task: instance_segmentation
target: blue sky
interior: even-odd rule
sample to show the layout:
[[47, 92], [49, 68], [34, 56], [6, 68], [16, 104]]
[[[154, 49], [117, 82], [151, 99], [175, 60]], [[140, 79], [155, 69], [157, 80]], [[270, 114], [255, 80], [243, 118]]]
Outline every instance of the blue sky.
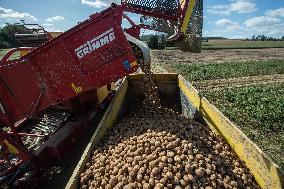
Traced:
[[[204, 0], [204, 36], [221, 36], [229, 38], [249, 38], [254, 34], [262, 34], [274, 37], [280, 37], [284, 36], [284, 0]], [[0, 0], [0, 26], [3, 26], [7, 22], [12, 23], [19, 22], [20, 19], [24, 19], [30, 23], [38, 23], [44, 26], [49, 31], [64, 31], [75, 25], [76, 23], [87, 19], [89, 15], [95, 12], [99, 12], [109, 6], [112, 0], [51, 0], [45, 1], [41, 0]]]

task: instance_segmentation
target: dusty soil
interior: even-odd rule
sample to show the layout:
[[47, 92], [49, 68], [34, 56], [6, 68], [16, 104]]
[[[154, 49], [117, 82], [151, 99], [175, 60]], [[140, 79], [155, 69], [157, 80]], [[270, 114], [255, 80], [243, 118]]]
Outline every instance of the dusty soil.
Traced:
[[232, 88], [248, 86], [263, 85], [265, 85], [277, 83], [284, 83], [284, 74], [276, 74], [274, 75], [265, 75], [253, 76], [243, 77], [233, 78], [223, 79], [207, 80], [195, 82], [193, 83], [196, 88], [200, 91], [215, 90], [221, 90], [225, 88]]
[[284, 59], [284, 48], [273, 48], [269, 49], [239, 49], [217, 50], [204, 50], [199, 54], [185, 53], [181, 51], [177, 50], [156, 50], [152, 51], [152, 61], [153, 65], [158, 64], [186, 63], [193, 64], [217, 63], [222, 63], [238, 61], [239, 62], [252, 61], [256, 61], [276, 59]]

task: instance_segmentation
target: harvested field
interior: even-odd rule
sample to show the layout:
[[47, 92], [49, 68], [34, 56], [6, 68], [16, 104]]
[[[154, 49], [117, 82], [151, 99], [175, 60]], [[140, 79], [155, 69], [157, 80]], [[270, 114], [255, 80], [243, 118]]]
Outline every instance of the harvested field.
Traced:
[[81, 174], [81, 188], [96, 188], [100, 187], [111, 188], [193, 188], [234, 188], [259, 188], [249, 171], [236, 155], [223, 140], [214, 134], [207, 126], [201, 125], [186, 118], [168, 109], [149, 106], [144, 104], [135, 108], [109, 131], [103, 140], [95, 147], [92, 159], [86, 164], [86, 168]]
[[200, 54], [184, 53], [178, 50], [156, 50], [152, 51], [152, 60], [153, 64], [159, 63], [169, 65], [177, 63], [194, 64], [204, 64], [236, 62], [260, 61], [280, 59], [284, 59], [284, 48], [272, 48], [270, 49], [241, 49], [219, 50], [203, 50]]

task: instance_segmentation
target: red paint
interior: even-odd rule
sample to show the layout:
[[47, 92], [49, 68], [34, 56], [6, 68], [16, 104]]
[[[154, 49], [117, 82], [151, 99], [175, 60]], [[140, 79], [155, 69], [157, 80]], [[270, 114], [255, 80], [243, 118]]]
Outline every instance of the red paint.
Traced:
[[[0, 100], [3, 104], [5, 110], [14, 123], [19, 120], [31, 116], [35, 113], [50, 107], [67, 101], [90, 90], [98, 88], [107, 84], [135, 71], [136, 66], [128, 70], [124, 68], [123, 63], [126, 60], [130, 62], [136, 61], [131, 49], [121, 27], [123, 9], [119, 6], [116, 7], [107, 9], [101, 13], [92, 15], [89, 19], [78, 25], [56, 38], [48, 42], [17, 60], [1, 62], [0, 75]], [[98, 36], [113, 27], [115, 39], [81, 58], [77, 57], [75, 50], [82, 45]], [[76, 87], [83, 90], [76, 93]], [[75, 87], [72, 87], [72, 82]]]

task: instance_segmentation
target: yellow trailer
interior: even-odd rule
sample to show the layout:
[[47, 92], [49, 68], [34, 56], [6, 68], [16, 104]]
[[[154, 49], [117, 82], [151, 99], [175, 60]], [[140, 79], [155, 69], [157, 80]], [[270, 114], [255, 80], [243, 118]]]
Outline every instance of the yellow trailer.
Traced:
[[[235, 152], [239, 158], [243, 160], [254, 176], [256, 181], [262, 189], [281, 189], [284, 185], [284, 171], [269, 159], [267, 155], [227, 118], [213, 105], [205, 98], [201, 96], [197, 90], [180, 75], [176, 74], [155, 74], [153, 76], [159, 91], [161, 97], [169, 104], [179, 109], [187, 117], [198, 120], [201, 119], [206, 122], [211, 129], [225, 139], [225, 140]], [[138, 74], [139, 75], [131, 75], [123, 80], [121, 85], [108, 108], [85, 150], [70, 179], [65, 188], [70, 189], [74, 189], [79, 187], [79, 176], [90, 156], [94, 147], [102, 138], [108, 129], [111, 128], [115, 121], [127, 112], [129, 105], [134, 102], [135, 97], [143, 92], [142, 75]]]

